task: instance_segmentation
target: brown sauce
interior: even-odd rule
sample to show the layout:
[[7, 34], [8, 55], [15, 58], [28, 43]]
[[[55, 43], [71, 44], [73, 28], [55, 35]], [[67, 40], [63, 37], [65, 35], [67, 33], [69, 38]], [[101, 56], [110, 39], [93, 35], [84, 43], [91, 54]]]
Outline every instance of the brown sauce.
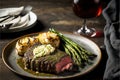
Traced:
[[46, 73], [38, 72], [28, 69], [25, 69], [25, 66], [24, 66], [22, 58], [18, 58], [20, 59], [17, 59], [17, 64], [25, 71], [31, 74], [38, 76], [56, 76], [58, 75]]

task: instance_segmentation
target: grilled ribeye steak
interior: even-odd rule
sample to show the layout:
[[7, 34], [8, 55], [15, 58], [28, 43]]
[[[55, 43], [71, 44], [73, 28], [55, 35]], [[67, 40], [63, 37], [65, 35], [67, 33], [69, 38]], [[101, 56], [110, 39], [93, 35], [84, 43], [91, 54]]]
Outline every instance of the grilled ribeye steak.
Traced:
[[71, 70], [72, 66], [73, 66], [73, 62], [70, 56], [64, 52], [57, 49], [52, 54], [40, 57], [38, 57], [34, 59], [33, 49], [37, 46], [39, 45], [34, 45], [36, 46], [33, 46], [29, 49], [28, 50], [24, 55], [23, 61], [24, 63], [25, 69], [30, 69], [34, 71], [40, 72], [53, 73], [57, 74], [62, 72], [66, 70]]

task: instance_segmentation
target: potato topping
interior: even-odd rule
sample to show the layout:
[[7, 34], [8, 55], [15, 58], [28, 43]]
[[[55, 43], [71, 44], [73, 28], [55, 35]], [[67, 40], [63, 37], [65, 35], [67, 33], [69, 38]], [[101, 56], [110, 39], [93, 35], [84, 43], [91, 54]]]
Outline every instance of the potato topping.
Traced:
[[18, 55], [23, 56], [25, 52], [26, 52], [28, 48], [37, 43], [38, 43], [38, 39], [33, 37], [26, 37], [24, 38], [23, 38], [17, 41], [16, 45], [16, 49], [18, 53]]
[[16, 49], [18, 53], [18, 55], [23, 56], [24, 54], [27, 50], [29, 48], [35, 44], [37, 43], [44, 44], [49, 44], [56, 48], [58, 48], [60, 43], [60, 39], [59, 38], [55, 33], [50, 32], [46, 32], [44, 33], [40, 33], [36, 36], [32, 37], [25, 37], [18, 40], [16, 44]]
[[59, 36], [58, 38], [57, 34], [50, 32], [46, 32], [44, 33], [40, 33], [38, 36], [39, 41], [43, 44], [50, 44], [54, 47], [59, 47], [60, 41]]

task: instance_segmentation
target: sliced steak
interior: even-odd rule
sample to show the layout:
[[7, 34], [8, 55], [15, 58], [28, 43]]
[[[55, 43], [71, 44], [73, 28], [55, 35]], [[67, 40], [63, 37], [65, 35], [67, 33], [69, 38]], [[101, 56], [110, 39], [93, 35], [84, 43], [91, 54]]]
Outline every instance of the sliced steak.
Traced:
[[33, 59], [34, 55], [33, 54], [33, 49], [38, 45], [36, 45], [32, 47], [24, 54], [23, 62], [24, 62], [25, 69], [30, 69], [34, 71], [41, 72], [53, 73], [58, 74], [66, 70], [70, 70], [73, 65], [73, 62], [70, 56], [64, 52], [57, 49], [53, 54], [44, 56], [42, 57], [40, 57]]

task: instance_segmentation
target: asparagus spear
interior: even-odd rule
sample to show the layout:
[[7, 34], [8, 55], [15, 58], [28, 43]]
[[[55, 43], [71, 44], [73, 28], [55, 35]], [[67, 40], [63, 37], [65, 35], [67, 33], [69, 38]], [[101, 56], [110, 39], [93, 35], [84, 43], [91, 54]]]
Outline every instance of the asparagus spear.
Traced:
[[51, 29], [48, 30], [58, 35], [59, 36], [62, 43], [62, 47], [64, 48], [65, 52], [69, 54], [73, 59], [75, 64], [79, 65], [80, 66], [83, 64], [81, 63], [88, 62], [89, 56], [91, 56], [95, 55], [90, 52], [86, 50], [75, 42], [70, 39], [66, 37], [61, 33], [60, 33], [55, 30], [51, 28]]

